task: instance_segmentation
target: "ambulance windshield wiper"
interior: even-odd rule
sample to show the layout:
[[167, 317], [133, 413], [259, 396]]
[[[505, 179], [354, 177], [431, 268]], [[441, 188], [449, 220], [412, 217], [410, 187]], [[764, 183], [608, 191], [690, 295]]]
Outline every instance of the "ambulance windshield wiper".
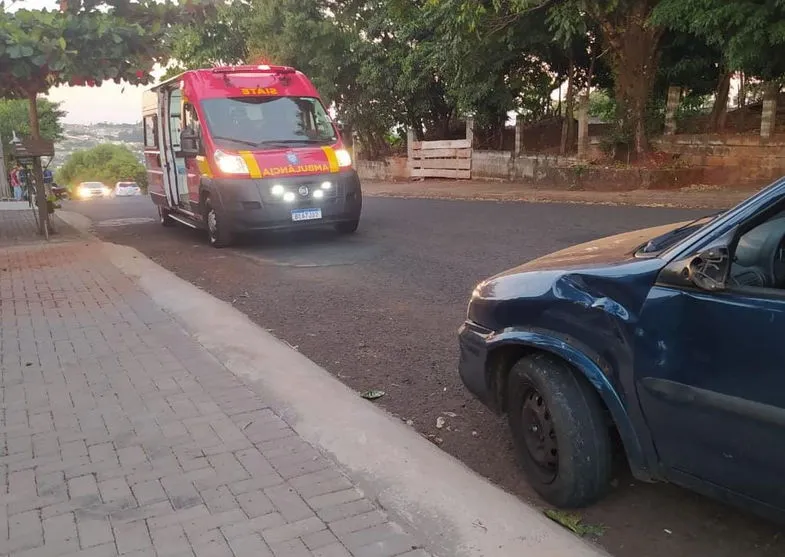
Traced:
[[334, 138], [327, 138], [323, 139], [293, 139], [271, 140], [260, 141], [257, 145], [261, 146], [294, 145], [322, 144], [326, 144], [336, 140]]
[[220, 140], [229, 141], [246, 145], [254, 147], [258, 147], [260, 144], [256, 142], [228, 137], [222, 136], [213, 136], [213, 140]]

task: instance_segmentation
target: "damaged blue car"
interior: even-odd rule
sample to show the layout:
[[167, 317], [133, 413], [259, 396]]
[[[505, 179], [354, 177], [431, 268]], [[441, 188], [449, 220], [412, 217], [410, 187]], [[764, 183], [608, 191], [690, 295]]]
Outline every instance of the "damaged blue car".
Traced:
[[635, 477], [645, 481], [668, 481], [779, 520], [785, 519], [785, 239], [785, 182], [783, 178], [730, 210], [685, 223], [632, 232], [583, 244], [538, 259], [479, 283], [472, 295], [466, 321], [460, 331], [460, 375], [466, 387], [488, 407], [507, 417], [518, 456], [530, 483], [547, 502], [560, 507], [581, 507], [595, 502], [607, 492], [612, 478], [614, 448], [621, 449]]

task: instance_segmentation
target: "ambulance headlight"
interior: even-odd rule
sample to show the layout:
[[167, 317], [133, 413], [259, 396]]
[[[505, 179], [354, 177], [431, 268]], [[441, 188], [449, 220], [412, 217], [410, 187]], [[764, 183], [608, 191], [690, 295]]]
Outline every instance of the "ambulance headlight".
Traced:
[[292, 192], [286, 192], [283, 196], [284, 201], [289, 202], [294, 202], [295, 198], [295, 194]]
[[352, 159], [350, 153], [345, 149], [339, 149], [335, 151], [336, 157], [339, 167], [343, 168], [352, 166]]
[[313, 193], [313, 197], [316, 199], [322, 199], [324, 196], [324, 191], [320, 189], [319, 190], [315, 190]]
[[280, 197], [284, 195], [285, 189], [282, 185], [278, 184], [276, 184], [271, 187], [271, 194], [276, 197]]
[[249, 173], [248, 167], [244, 159], [239, 155], [226, 153], [217, 149], [214, 155], [214, 159], [221, 172], [225, 174], [235, 174], [240, 175]]
[[332, 188], [332, 183], [328, 181], [326, 181], [321, 184], [321, 188], [324, 190], [328, 190]]

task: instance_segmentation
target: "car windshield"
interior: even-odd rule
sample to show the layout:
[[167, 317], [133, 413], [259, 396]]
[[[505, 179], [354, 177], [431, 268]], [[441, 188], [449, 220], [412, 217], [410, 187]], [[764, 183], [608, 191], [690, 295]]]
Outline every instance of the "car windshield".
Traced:
[[303, 97], [245, 97], [209, 99], [202, 101], [206, 122], [213, 138], [220, 147], [234, 149], [244, 146], [251, 146], [263, 148], [275, 148], [313, 144], [328, 144], [336, 141], [335, 130], [321, 102], [317, 98]]
[[650, 240], [637, 251], [641, 254], [648, 255], [660, 252], [672, 246], [677, 242], [685, 238], [697, 230], [706, 225], [726, 211], [720, 211], [712, 214], [705, 215]]

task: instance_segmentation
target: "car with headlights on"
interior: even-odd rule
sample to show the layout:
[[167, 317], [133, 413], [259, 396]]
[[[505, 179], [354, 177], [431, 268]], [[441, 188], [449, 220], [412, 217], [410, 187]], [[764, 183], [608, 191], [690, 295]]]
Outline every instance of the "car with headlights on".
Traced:
[[92, 182], [84, 182], [80, 183], [76, 190], [78, 200], [79, 199], [90, 199], [98, 197], [103, 198], [110, 197], [112, 193], [111, 189], [101, 182], [94, 181]]
[[506, 416], [520, 463], [533, 488], [549, 503], [561, 507], [582, 507], [599, 500], [608, 490], [613, 475], [614, 449], [625, 456], [634, 477], [646, 481], [666, 481], [724, 500], [777, 520], [785, 520], [785, 325], [785, 179], [781, 179], [730, 210], [689, 222], [636, 231], [578, 245], [529, 262], [481, 282], [472, 293], [466, 320], [460, 331], [460, 375], [467, 389], [493, 410]]

